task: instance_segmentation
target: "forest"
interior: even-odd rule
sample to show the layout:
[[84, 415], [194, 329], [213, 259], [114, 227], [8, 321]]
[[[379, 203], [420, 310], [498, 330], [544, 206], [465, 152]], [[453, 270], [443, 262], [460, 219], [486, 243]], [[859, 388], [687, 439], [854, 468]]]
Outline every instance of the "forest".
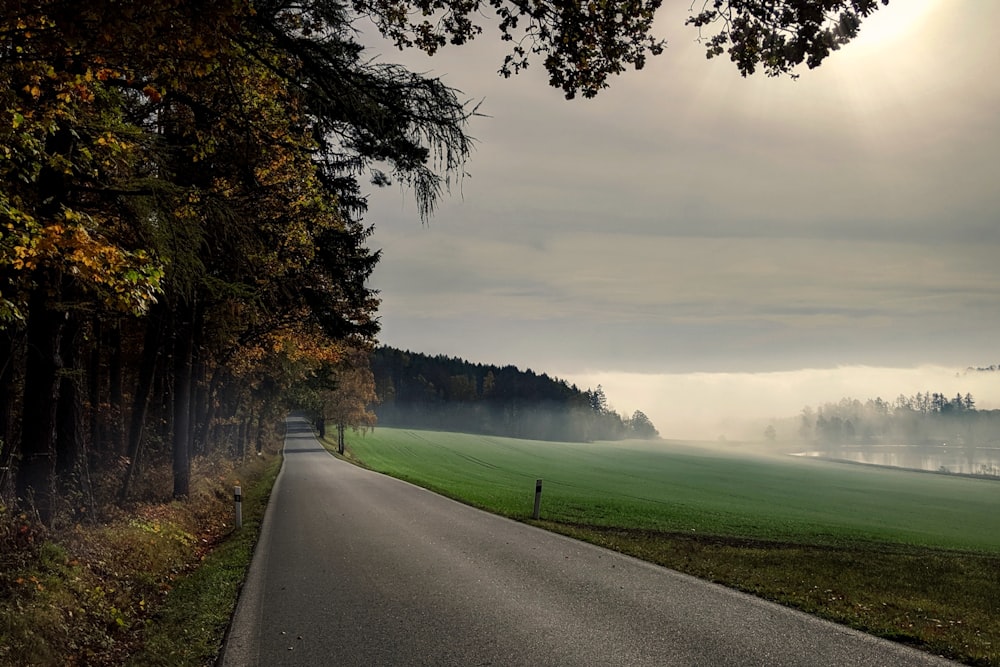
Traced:
[[455, 431], [541, 440], [573, 441], [618, 440], [628, 438], [657, 438], [659, 433], [645, 414], [637, 410], [631, 417], [617, 413], [609, 404], [602, 388], [582, 390], [561, 380], [512, 366], [487, 365], [441, 355], [433, 356], [382, 346], [371, 357], [378, 404], [374, 409], [380, 425]]
[[973, 396], [969, 393], [949, 397], [943, 393], [927, 391], [908, 396], [901, 394], [891, 402], [879, 397], [862, 401], [849, 398], [815, 407], [806, 406], [797, 420], [797, 438], [828, 448], [846, 444], [859, 445], [891, 444], [917, 447], [947, 445], [969, 448], [1000, 446], [1000, 410], [978, 410]]
[[[0, 498], [48, 524], [68, 523], [138, 499], [186, 498], [190, 493], [192, 461], [199, 457], [240, 458], [269, 442], [291, 402], [324, 402], [336, 374], [365, 359], [377, 333], [377, 296], [365, 284], [379, 256], [365, 244], [371, 228], [362, 224], [356, 170], [377, 158], [404, 178], [434, 183], [423, 157], [436, 145], [463, 152], [465, 111], [448, 88], [400, 69], [366, 67], [344, 24], [305, 35], [300, 21], [328, 22], [333, 16], [290, 10], [281, 3], [192, 3], [155, 0], [143, 3], [5, 3], [0, 22], [4, 42], [0, 52], [0, 144], [5, 155], [0, 168]], [[138, 488], [143, 473], [166, 468], [170, 485]], [[375, 125], [382, 139], [369, 139]]]

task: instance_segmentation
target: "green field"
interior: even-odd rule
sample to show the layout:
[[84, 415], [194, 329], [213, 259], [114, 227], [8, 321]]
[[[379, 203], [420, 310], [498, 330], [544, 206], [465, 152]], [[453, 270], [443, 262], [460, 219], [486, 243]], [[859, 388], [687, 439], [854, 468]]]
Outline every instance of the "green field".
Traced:
[[711, 449], [692, 443], [640, 441], [585, 443], [552, 443], [450, 433], [381, 428], [351, 439], [351, 454], [366, 466], [419, 484], [463, 501], [514, 518], [530, 518], [536, 478], [543, 479], [542, 519], [558, 522], [719, 535], [814, 544], [840, 544], [851, 541], [904, 544], [1000, 553], [1000, 482], [835, 463], [800, 457], [741, 453], [739, 445]]
[[671, 441], [559, 443], [378, 427], [373, 432], [348, 438], [348, 458], [367, 467], [396, 476], [478, 507], [519, 520], [531, 521], [536, 478], [544, 479], [540, 519], [536, 525], [746, 591], [874, 634], [904, 642], [973, 665], [1000, 665], [1000, 481], [844, 464], [791, 456], [755, 454], [737, 444], [721, 446]]

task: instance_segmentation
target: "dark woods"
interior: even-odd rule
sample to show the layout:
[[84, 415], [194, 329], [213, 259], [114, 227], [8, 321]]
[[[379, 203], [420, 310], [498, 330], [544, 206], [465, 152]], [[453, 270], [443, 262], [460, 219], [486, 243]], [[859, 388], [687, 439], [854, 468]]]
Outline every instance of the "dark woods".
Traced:
[[566, 441], [616, 440], [626, 438], [655, 438], [658, 434], [649, 419], [639, 410], [630, 417], [618, 414], [609, 405], [602, 388], [582, 390], [561, 380], [516, 367], [475, 364], [456, 358], [419, 354], [381, 346], [371, 358], [379, 402], [375, 410], [380, 425], [456, 431], [532, 439]]
[[[372, 229], [359, 221], [365, 206], [356, 177], [375, 160], [401, 178], [420, 181], [427, 202], [436, 194], [434, 150], [449, 152], [443, 171], [459, 164], [468, 148], [462, 128], [467, 114], [450, 89], [398, 68], [369, 68], [340, 14], [303, 14], [280, 3], [188, 3], [180, 0], [74, 3], [53, 0], [29, 5], [5, 2], [0, 5], [0, 144], [5, 152], [0, 171], [0, 505], [17, 507], [52, 525], [135, 499], [183, 498], [190, 494], [192, 462], [201, 457], [241, 458], [270, 444], [296, 384], [329, 378], [372, 346], [378, 297], [365, 284], [379, 257], [366, 244]], [[341, 21], [306, 35], [300, 23], [305, 16], [318, 22]]]

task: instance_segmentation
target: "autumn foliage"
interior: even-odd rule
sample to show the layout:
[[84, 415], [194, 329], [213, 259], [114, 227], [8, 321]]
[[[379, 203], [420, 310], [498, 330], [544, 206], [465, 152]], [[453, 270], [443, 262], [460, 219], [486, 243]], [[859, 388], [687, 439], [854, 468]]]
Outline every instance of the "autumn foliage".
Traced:
[[[369, 158], [328, 132], [330, 126], [348, 128], [365, 122], [317, 105], [304, 87], [306, 61], [329, 68], [361, 66], [354, 50], [354, 60], [307, 52], [323, 43], [347, 45], [346, 38], [303, 41], [287, 12], [238, 2], [192, 2], [177, 0], [71, 2], [56, 0], [33, 3], [3, 1], [0, 13], [0, 152], [0, 429], [2, 498], [48, 523], [71, 522], [134, 497], [145, 469], [167, 464], [173, 485], [158, 494], [188, 496], [192, 457], [222, 454], [239, 458], [259, 447], [268, 426], [288, 408], [279, 400], [289, 387], [343, 361], [348, 350], [368, 348], [376, 332], [377, 295], [365, 285], [379, 255], [367, 248], [356, 176]], [[421, 122], [407, 117], [405, 104], [395, 110], [404, 135]], [[464, 117], [456, 102], [450, 120], [456, 134]], [[408, 155], [399, 173], [424, 167]], [[378, 159], [393, 166], [398, 156], [387, 150]]]

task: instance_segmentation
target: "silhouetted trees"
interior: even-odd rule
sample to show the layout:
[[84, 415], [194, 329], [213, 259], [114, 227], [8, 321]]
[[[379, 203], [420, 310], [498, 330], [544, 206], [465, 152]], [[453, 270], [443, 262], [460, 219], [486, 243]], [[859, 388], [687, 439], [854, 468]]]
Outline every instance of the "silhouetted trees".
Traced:
[[658, 437], [659, 433], [649, 418], [643, 412], [636, 410], [628, 422], [628, 426], [632, 432], [633, 437], [645, 439], [653, 439]]
[[572, 441], [613, 440], [633, 437], [654, 439], [658, 434], [648, 418], [638, 410], [630, 420], [610, 408], [602, 387], [583, 391], [559, 379], [510, 366], [483, 365], [441, 355], [433, 356], [381, 346], [372, 356], [372, 366], [379, 402], [376, 410], [379, 425], [459, 431], [533, 439]]

